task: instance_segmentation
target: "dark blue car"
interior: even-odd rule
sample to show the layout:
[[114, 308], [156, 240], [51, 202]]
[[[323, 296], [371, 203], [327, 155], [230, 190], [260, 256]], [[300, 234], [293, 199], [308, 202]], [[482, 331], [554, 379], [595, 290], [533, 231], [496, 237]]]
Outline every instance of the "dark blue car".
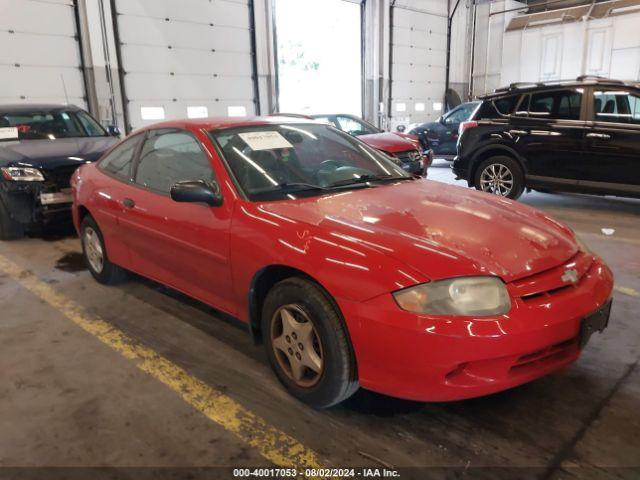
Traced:
[[410, 125], [407, 129], [407, 133], [418, 136], [425, 136], [436, 158], [444, 158], [448, 160], [452, 160], [456, 154], [456, 146], [458, 138], [458, 131], [460, 123], [468, 120], [481, 102], [467, 102], [459, 105], [440, 117], [434, 122]]
[[118, 140], [119, 131], [112, 127], [109, 132], [84, 110], [71, 105], [0, 105], [0, 240], [20, 238], [25, 231], [34, 230], [46, 224], [70, 219], [71, 198], [69, 184], [72, 173], [82, 164], [95, 161]]

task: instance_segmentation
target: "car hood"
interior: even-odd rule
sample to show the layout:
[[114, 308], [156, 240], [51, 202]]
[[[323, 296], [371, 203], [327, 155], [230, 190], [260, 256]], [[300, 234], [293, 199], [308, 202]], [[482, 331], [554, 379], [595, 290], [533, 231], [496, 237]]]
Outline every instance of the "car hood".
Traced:
[[434, 279], [468, 275], [495, 275], [508, 282], [555, 267], [565, 262], [577, 253], [578, 247], [570, 230], [541, 212], [513, 201], [460, 187], [450, 186], [426, 180], [415, 180], [319, 197], [264, 203], [261, 208], [296, 221], [314, 225], [322, 231], [361, 243], [416, 269], [428, 278]]
[[100, 158], [103, 153], [119, 140], [113, 137], [82, 137], [80, 138], [64, 138], [53, 140], [22, 140], [18, 142], [0, 143], [0, 166], [29, 166], [46, 170], [75, 163], [93, 162]]
[[403, 152], [417, 149], [417, 142], [400, 136], [390, 132], [382, 132], [374, 134], [362, 135], [356, 137], [360, 140], [372, 147], [386, 152], [393, 153]]

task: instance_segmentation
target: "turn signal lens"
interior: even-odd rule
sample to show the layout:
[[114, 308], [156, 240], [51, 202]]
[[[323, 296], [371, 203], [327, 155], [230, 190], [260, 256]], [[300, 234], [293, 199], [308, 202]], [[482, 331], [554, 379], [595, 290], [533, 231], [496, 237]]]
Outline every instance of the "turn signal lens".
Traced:
[[509, 295], [505, 285], [498, 277], [461, 277], [452, 279], [436, 281], [401, 290], [393, 294], [396, 301], [401, 308], [414, 313], [440, 315], [479, 316], [487, 316], [504, 314], [510, 310], [511, 306]]

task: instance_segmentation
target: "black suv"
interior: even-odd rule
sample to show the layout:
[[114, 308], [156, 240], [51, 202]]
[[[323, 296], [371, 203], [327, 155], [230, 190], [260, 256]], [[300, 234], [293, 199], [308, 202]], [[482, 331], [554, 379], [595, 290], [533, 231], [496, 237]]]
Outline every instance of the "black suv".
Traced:
[[574, 81], [530, 84], [512, 84], [482, 98], [482, 103], [470, 120], [461, 124], [456, 156], [452, 168], [457, 178], [465, 179], [477, 189], [514, 199], [519, 197], [525, 188], [546, 191], [568, 191], [606, 195], [640, 197], [640, 84], [595, 77], [583, 76]]

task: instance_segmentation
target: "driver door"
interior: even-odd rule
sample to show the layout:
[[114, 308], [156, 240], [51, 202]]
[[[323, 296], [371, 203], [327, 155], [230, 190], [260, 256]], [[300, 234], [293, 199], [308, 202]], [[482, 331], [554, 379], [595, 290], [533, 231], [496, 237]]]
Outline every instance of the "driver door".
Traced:
[[467, 120], [475, 108], [475, 105], [461, 105], [454, 109], [443, 117], [441, 121], [442, 129], [440, 132], [440, 145], [437, 152], [444, 155], [455, 155], [457, 146], [458, 132], [460, 123]]
[[127, 240], [132, 268], [143, 275], [170, 286], [229, 313], [235, 313], [232, 291], [229, 258], [229, 232], [232, 204], [228, 199], [220, 207], [212, 207], [205, 204], [174, 202], [170, 196], [170, 187], [180, 180], [216, 180], [211, 162], [217, 160], [204, 151], [199, 140], [188, 131], [176, 129], [151, 130], [142, 147], [135, 170], [134, 183], [128, 186], [127, 195], [123, 200], [124, 212], [121, 219]]

